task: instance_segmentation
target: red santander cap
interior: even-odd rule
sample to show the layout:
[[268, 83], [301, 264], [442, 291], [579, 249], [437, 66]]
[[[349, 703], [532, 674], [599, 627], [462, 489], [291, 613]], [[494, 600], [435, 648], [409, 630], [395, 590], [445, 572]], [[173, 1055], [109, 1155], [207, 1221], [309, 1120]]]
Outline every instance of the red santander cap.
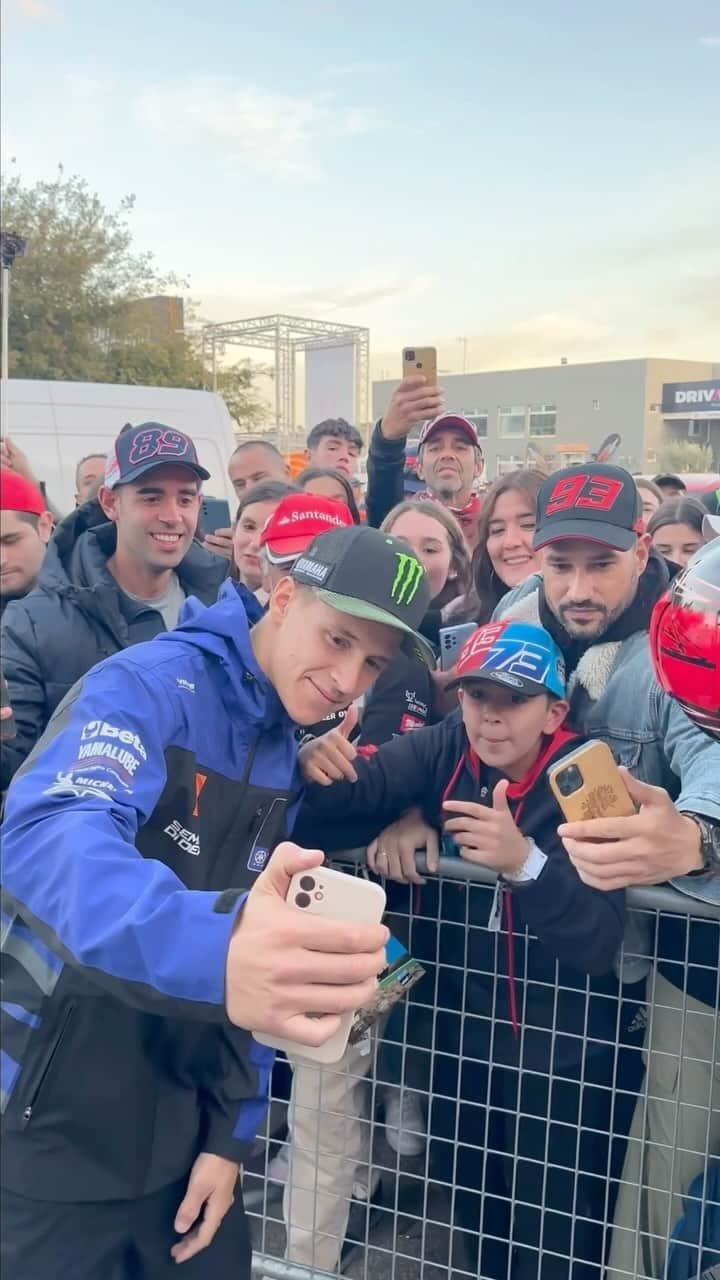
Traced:
[[307, 550], [314, 538], [333, 529], [352, 526], [353, 522], [348, 508], [339, 501], [307, 493], [290, 494], [282, 499], [264, 527], [260, 539], [260, 544], [265, 547], [268, 558], [274, 564], [283, 564], [296, 558]]
[[41, 516], [47, 509], [47, 504], [38, 488], [29, 481], [12, 470], [2, 468], [0, 472], [0, 510], [14, 511]]

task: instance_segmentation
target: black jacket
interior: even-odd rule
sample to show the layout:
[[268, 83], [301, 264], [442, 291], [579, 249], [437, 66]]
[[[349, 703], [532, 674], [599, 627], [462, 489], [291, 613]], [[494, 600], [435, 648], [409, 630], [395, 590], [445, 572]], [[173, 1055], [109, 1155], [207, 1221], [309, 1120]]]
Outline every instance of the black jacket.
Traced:
[[361, 747], [379, 746], [396, 736], [424, 727], [433, 722], [433, 687], [430, 672], [426, 664], [420, 660], [400, 652], [374, 684], [367, 698], [362, 718], [359, 743]]
[[404, 499], [404, 474], [406, 439], [387, 440], [382, 436], [379, 421], [373, 431], [370, 442], [367, 461], [368, 482], [366, 487], [365, 504], [367, 523], [373, 527], [379, 527], [390, 510]]
[[[387, 742], [368, 758], [355, 760], [358, 782], [308, 786], [295, 837], [299, 843], [317, 847], [318, 840], [327, 852], [365, 845], [410, 808], [420, 806], [428, 823], [440, 827], [443, 820], [442, 802], [449, 798], [492, 804], [492, 790], [502, 775], [482, 764], [469, 746], [459, 710], [436, 725]], [[563, 818], [545, 778], [545, 769], [583, 741], [560, 729], [548, 743], [523, 782], [510, 784], [507, 799], [520, 831], [534, 841], [548, 859], [537, 881], [509, 885], [524, 923], [557, 958], [589, 974], [607, 973], [622, 942], [624, 923], [624, 893], [603, 893], [586, 886], [576, 873], [556, 832]]]
[[[105, 566], [116, 547], [116, 531], [95, 501], [78, 508], [59, 525], [47, 551], [38, 586], [23, 599], [10, 602], [2, 615], [1, 634], [2, 670], [7, 682], [16, 724], [16, 738], [3, 744], [0, 784], [3, 790], [40, 737], [53, 712], [73, 685], [100, 660], [137, 642], [147, 640], [166, 630], [159, 611], [136, 606], [124, 596]], [[194, 542], [177, 571], [184, 592], [212, 605], [227, 574], [227, 564]]]

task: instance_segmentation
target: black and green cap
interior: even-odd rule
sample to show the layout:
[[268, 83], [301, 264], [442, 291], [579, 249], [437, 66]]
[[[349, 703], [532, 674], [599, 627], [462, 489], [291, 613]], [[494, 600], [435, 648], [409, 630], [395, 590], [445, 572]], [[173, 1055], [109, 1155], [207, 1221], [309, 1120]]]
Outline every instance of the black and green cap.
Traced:
[[294, 564], [291, 576], [300, 583], [314, 587], [319, 598], [339, 612], [386, 625], [405, 633], [402, 646], [405, 652], [418, 657], [430, 666], [436, 665], [433, 648], [420, 634], [418, 628], [430, 605], [430, 589], [423, 566], [405, 542], [363, 525], [334, 529], [318, 535]]

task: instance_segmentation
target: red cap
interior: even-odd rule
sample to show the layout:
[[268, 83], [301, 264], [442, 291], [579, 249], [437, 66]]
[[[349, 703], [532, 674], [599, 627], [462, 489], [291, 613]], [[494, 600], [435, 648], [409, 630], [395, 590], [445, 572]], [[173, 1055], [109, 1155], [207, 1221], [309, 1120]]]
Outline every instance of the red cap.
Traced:
[[20, 475], [9, 469], [0, 469], [0, 510], [14, 511], [41, 516], [47, 509], [47, 504], [37, 487]]
[[290, 494], [282, 499], [264, 527], [260, 539], [260, 544], [265, 547], [269, 560], [275, 564], [282, 564], [299, 556], [307, 549], [315, 537], [335, 528], [352, 526], [353, 522], [348, 508], [338, 501], [307, 493]]
[[455, 430], [465, 435], [473, 446], [479, 449], [480, 445], [476, 427], [470, 420], [463, 415], [450, 413], [445, 413], [433, 420], [427, 422], [422, 429], [417, 445], [421, 449], [432, 435], [441, 430]]

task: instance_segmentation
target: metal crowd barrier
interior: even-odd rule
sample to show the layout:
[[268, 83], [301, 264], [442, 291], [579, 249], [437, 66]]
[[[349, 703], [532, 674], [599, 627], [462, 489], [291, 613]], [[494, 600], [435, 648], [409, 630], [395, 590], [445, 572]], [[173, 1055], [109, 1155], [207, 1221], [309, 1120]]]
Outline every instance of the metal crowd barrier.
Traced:
[[[341, 1274], [356, 1280], [678, 1280], [720, 1280], [720, 1038], [717, 1009], [720, 962], [720, 908], [663, 887], [628, 892], [629, 926], [617, 973], [594, 979], [558, 962], [515, 924], [513, 951], [515, 976], [511, 1001], [506, 930], [487, 927], [495, 877], [484, 869], [457, 859], [441, 859], [439, 874], [418, 892], [390, 884], [387, 923], [425, 968], [425, 976], [367, 1046], [353, 1049], [337, 1067], [322, 1069], [279, 1061], [273, 1074], [271, 1105], [256, 1159], [245, 1172], [245, 1196], [254, 1240], [253, 1275], [259, 1280], [323, 1280]], [[393, 1120], [402, 1101], [414, 1111], [401, 1127], [408, 1149], [399, 1151]], [[360, 870], [365, 858], [360, 851], [342, 858]]]

